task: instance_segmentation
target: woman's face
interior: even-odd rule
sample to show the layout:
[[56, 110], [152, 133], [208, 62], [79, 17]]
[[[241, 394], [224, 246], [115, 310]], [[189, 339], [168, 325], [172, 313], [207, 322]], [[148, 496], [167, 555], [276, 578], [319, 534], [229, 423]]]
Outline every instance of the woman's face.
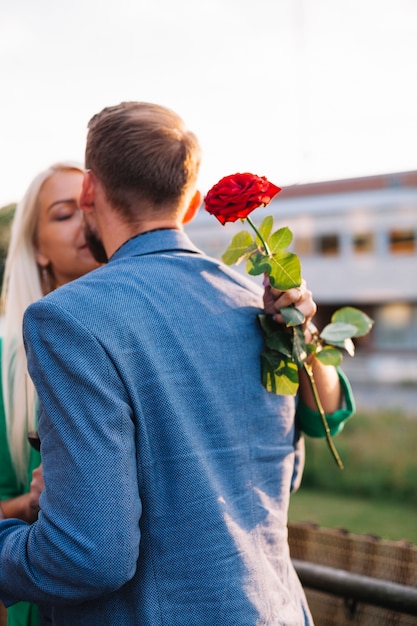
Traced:
[[79, 201], [83, 178], [83, 174], [75, 170], [56, 171], [51, 177], [44, 182], [38, 198], [39, 206], [38, 221], [36, 235], [36, 260], [41, 267], [48, 267], [53, 275], [57, 286], [67, 283], [85, 274], [98, 266], [87, 246], [84, 234], [82, 213], [79, 207]]

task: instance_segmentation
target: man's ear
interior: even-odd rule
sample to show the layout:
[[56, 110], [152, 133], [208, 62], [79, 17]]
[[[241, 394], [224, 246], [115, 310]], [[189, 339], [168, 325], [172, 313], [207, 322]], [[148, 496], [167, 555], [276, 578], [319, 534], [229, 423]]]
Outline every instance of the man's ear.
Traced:
[[185, 213], [181, 223], [185, 224], [189, 223], [195, 216], [202, 203], [202, 196], [201, 192], [197, 190], [193, 196]]
[[95, 190], [96, 181], [93, 172], [90, 170], [85, 170], [84, 175], [79, 203], [81, 210], [86, 213], [91, 213], [94, 206]]

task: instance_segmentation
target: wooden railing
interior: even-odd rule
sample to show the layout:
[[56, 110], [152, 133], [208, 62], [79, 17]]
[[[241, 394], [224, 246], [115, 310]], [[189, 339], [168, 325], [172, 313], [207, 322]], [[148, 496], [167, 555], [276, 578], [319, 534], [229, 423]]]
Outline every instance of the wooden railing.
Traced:
[[324, 529], [312, 524], [289, 524], [289, 540], [292, 559], [305, 591], [312, 614], [317, 626], [392, 626], [396, 625], [417, 626], [417, 547], [404, 541], [391, 542], [369, 535], [354, 535], [340, 529]]
[[[289, 524], [289, 543], [294, 566], [305, 589], [308, 601], [316, 626], [417, 626], [417, 547], [405, 542], [389, 542], [370, 535], [354, 535], [340, 529], [324, 529], [312, 524]], [[5, 626], [6, 621], [4, 608], [0, 605], [0, 626]]]
[[351, 608], [359, 602], [385, 608], [410, 615], [417, 616], [417, 588], [407, 586], [349, 572], [343, 570], [294, 559], [293, 562], [302, 584], [306, 588], [313, 589], [344, 598], [346, 602]]

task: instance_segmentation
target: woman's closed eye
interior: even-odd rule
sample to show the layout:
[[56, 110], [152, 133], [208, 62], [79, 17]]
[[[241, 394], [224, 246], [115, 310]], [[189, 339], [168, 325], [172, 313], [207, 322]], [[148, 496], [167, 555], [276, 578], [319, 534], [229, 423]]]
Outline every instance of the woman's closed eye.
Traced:
[[76, 201], [64, 201], [66, 202], [56, 203], [50, 208], [50, 218], [54, 221], [62, 221], [67, 220], [71, 218], [76, 214], [80, 213], [80, 209]]

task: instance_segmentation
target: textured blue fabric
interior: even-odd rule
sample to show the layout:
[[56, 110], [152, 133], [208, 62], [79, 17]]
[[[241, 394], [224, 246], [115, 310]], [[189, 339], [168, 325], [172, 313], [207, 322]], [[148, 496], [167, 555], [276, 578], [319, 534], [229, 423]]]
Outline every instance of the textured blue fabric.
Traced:
[[267, 393], [260, 383], [260, 358], [262, 335], [257, 320], [262, 300], [258, 287], [232, 270], [198, 252], [182, 231], [154, 231], [132, 239], [116, 252], [107, 265], [63, 287], [28, 308], [23, 324], [30, 371], [38, 391], [40, 407], [39, 423], [45, 483], [39, 520], [31, 526], [13, 519], [0, 523], [0, 597], [9, 604], [20, 598], [51, 605], [56, 625], [197, 626], [251, 626], [257, 624], [297, 626], [313, 623], [303, 593], [290, 559], [287, 541], [287, 512], [291, 486], [303, 468], [302, 449], [294, 423], [295, 399]]

